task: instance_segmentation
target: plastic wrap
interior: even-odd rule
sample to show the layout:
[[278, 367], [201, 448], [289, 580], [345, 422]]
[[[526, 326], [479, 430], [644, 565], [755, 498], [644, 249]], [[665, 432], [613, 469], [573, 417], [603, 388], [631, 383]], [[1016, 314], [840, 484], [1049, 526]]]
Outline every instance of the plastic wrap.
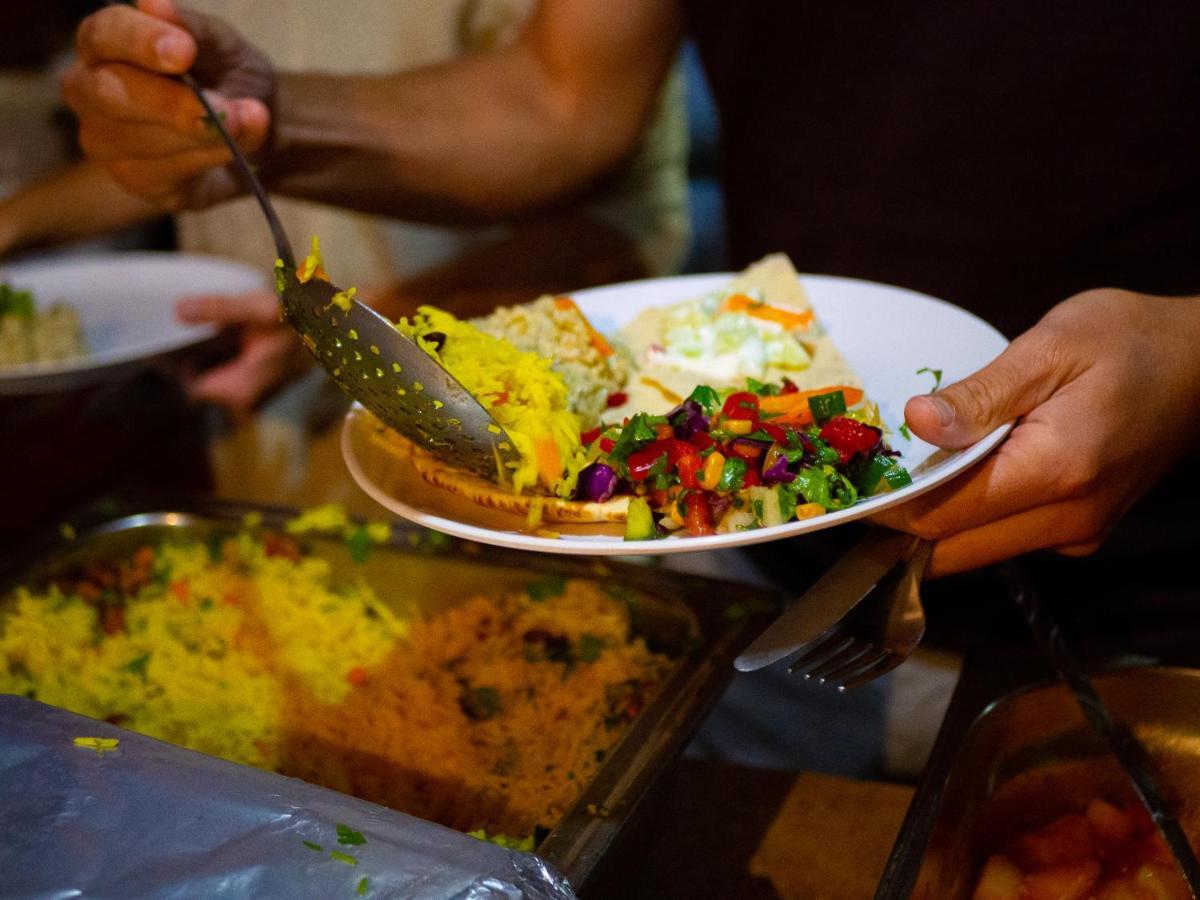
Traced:
[[[454, 898], [458, 900], [553, 900], [575, 896], [565, 879], [535, 855], [511, 851], [426, 821], [300, 781], [190, 751], [24, 698], [0, 694], [0, 896], [7, 898], [198, 898], [221, 897], [288, 898]], [[117, 749], [103, 751], [75, 745], [75, 737], [118, 738]], [[338, 824], [360, 833], [366, 843], [339, 843]]]

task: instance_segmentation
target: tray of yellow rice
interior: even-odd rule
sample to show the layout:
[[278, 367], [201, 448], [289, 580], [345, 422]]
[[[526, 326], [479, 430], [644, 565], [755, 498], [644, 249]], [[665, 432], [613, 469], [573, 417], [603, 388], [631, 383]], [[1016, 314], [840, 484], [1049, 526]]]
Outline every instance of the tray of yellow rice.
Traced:
[[563, 872], [576, 889], [584, 887], [628, 833], [651, 788], [728, 682], [731, 660], [775, 607], [776, 597], [758, 589], [599, 560], [552, 558], [461, 542], [411, 526], [352, 523], [334, 511], [298, 518], [293, 511], [225, 505], [194, 504], [129, 514], [82, 516], [68, 537], [43, 538], [8, 562], [0, 580], [0, 693], [16, 694], [217, 757], [297, 778], [537, 854]]

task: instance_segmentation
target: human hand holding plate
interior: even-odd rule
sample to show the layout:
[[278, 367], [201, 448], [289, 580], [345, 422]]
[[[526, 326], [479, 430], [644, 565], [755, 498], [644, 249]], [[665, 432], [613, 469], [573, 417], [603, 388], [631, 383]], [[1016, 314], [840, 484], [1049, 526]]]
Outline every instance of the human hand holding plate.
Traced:
[[928, 569], [935, 576], [970, 569], [1042, 548], [1077, 557], [1094, 552], [1120, 517], [1179, 457], [1196, 445], [1195, 407], [1200, 395], [1200, 366], [1194, 349], [1200, 345], [1200, 307], [1195, 298], [1158, 297], [1110, 289], [1084, 292], [1061, 303], [987, 366], [932, 396], [913, 397], [904, 408], [912, 432], [932, 444], [953, 450], [967, 446], [1003, 423], [1016, 420], [1016, 427], [995, 453], [977, 467], [933, 491], [874, 517], [880, 523], [938, 541]]

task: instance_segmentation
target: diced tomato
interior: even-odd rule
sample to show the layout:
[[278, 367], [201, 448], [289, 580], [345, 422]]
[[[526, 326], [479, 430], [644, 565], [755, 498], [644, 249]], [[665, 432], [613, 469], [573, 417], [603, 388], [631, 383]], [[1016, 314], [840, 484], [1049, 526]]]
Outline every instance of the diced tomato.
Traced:
[[631, 480], [636, 482], [643, 481], [649, 476], [654, 468], [661, 460], [665, 462], [666, 458], [666, 449], [656, 445], [660, 442], [654, 442], [643, 449], [630, 454], [627, 461]]
[[787, 431], [781, 426], [765, 422], [760, 422], [757, 427], [769, 435], [773, 440], [781, 445], [787, 445], [788, 441]]
[[756, 467], [750, 465], [744, 475], [742, 484], [743, 488], [755, 487], [761, 485], [761, 475]]
[[190, 596], [190, 584], [187, 580], [178, 579], [173, 581], [169, 585], [168, 590], [176, 600], [182, 604], [187, 604]]
[[1082, 862], [1096, 855], [1087, 818], [1080, 814], [1067, 814], [1040, 828], [1016, 838], [1010, 846], [1010, 856], [1025, 870]]
[[600, 442], [600, 447], [603, 453], [607, 453], [611, 452], [615, 446], [615, 442], [613, 439], [606, 437], [601, 437]]
[[725, 419], [758, 421], [759, 416], [759, 399], [757, 395], [750, 392], [743, 391], [731, 394], [723, 405], [721, 414]]
[[831, 419], [822, 426], [819, 437], [837, 451], [843, 463], [847, 462], [856, 453], [871, 450], [880, 442], [881, 432], [856, 420], [841, 416], [837, 416]]
[[676, 463], [676, 469], [679, 475], [682, 486], [686, 488], [694, 488], [698, 487], [697, 474], [704, 464], [702, 459], [697, 453], [689, 453], [680, 457]]
[[664, 440], [672, 438], [674, 434], [673, 428], [668, 424], [664, 424], [655, 426], [656, 436], [657, 440]]
[[302, 557], [298, 544], [288, 536], [273, 532], [268, 532], [263, 539], [264, 552], [266, 556], [283, 558], [298, 563]]
[[606, 401], [607, 408], [614, 408], [624, 405], [628, 400], [628, 395], [624, 392], [617, 391], [609, 395]]
[[123, 607], [112, 605], [106, 605], [103, 611], [102, 628], [106, 635], [112, 636], [124, 630], [125, 624], [124, 610]]
[[789, 379], [785, 378], [783, 380], [783, 385], [779, 392], [782, 395], [797, 393], [799, 389], [797, 385]]
[[667, 489], [656, 489], [651, 491], [648, 497], [651, 508], [655, 510], [659, 510], [667, 507], [670, 497]]
[[699, 431], [691, 436], [690, 441], [693, 446], [699, 450], [703, 451], [714, 446], [715, 441], [707, 432]]
[[601, 434], [603, 430], [600, 426], [581, 433], [581, 444], [585, 447], [590, 446]]
[[1131, 839], [1134, 833], [1134, 824], [1130, 817], [1116, 807], [1096, 797], [1090, 803], [1085, 812], [1095, 841], [1102, 851], [1112, 851]]
[[368, 674], [365, 668], [357, 666], [352, 668], [347, 672], [346, 681], [350, 684], [356, 686], [360, 685], [366, 682], [368, 678]]
[[703, 493], [697, 491], [688, 493], [684, 500], [686, 509], [685, 518], [685, 527], [690, 535], [695, 536], [713, 534], [712, 513], [707, 499]]

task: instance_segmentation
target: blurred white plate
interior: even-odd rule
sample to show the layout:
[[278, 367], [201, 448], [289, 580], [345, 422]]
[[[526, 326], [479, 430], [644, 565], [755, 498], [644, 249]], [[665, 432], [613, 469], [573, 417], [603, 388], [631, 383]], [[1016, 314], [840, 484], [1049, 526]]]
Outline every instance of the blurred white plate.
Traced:
[[90, 354], [64, 361], [0, 367], [0, 395], [43, 393], [66, 390], [111, 378], [129, 368], [213, 336], [214, 327], [186, 325], [175, 319], [174, 304], [178, 298], [197, 293], [238, 293], [266, 287], [269, 283], [268, 272], [236, 261], [194, 254], [158, 252], [127, 252], [50, 259], [0, 266], [0, 280], [20, 289], [32, 290], [38, 308], [62, 301], [73, 307], [79, 314]]
[[[343, 454], [353, 477], [372, 498], [394, 513], [432, 529], [482, 543], [543, 552], [585, 555], [654, 555], [719, 549], [772, 541], [849, 522], [902, 503], [941, 484], [973, 465], [1000, 443], [1011, 426], [1002, 426], [972, 447], [959, 451], [943, 451], [915, 438], [907, 440], [897, 433], [907, 399], [932, 387], [931, 375], [916, 373], [922, 366], [943, 370], [943, 385], [962, 378], [988, 363], [1006, 347], [1008, 341], [988, 323], [954, 305], [909, 290], [857, 280], [822, 276], [802, 277], [819, 318], [864, 382], [868, 396], [878, 403], [884, 420], [893, 431], [889, 443], [903, 454], [901, 461], [913, 475], [912, 485], [816, 518], [742, 532], [699, 537], [673, 537], [652, 541], [624, 542], [622, 525], [544, 525], [560, 534], [557, 538], [527, 532], [522, 517], [490, 510], [425, 482], [406, 461], [387, 451], [373, 436], [374, 418], [356, 403], [348, 414], [342, 436]], [[641, 281], [577, 292], [571, 295], [599, 331], [614, 334], [644, 309], [696, 297], [727, 283], [733, 275], [700, 275]]]

